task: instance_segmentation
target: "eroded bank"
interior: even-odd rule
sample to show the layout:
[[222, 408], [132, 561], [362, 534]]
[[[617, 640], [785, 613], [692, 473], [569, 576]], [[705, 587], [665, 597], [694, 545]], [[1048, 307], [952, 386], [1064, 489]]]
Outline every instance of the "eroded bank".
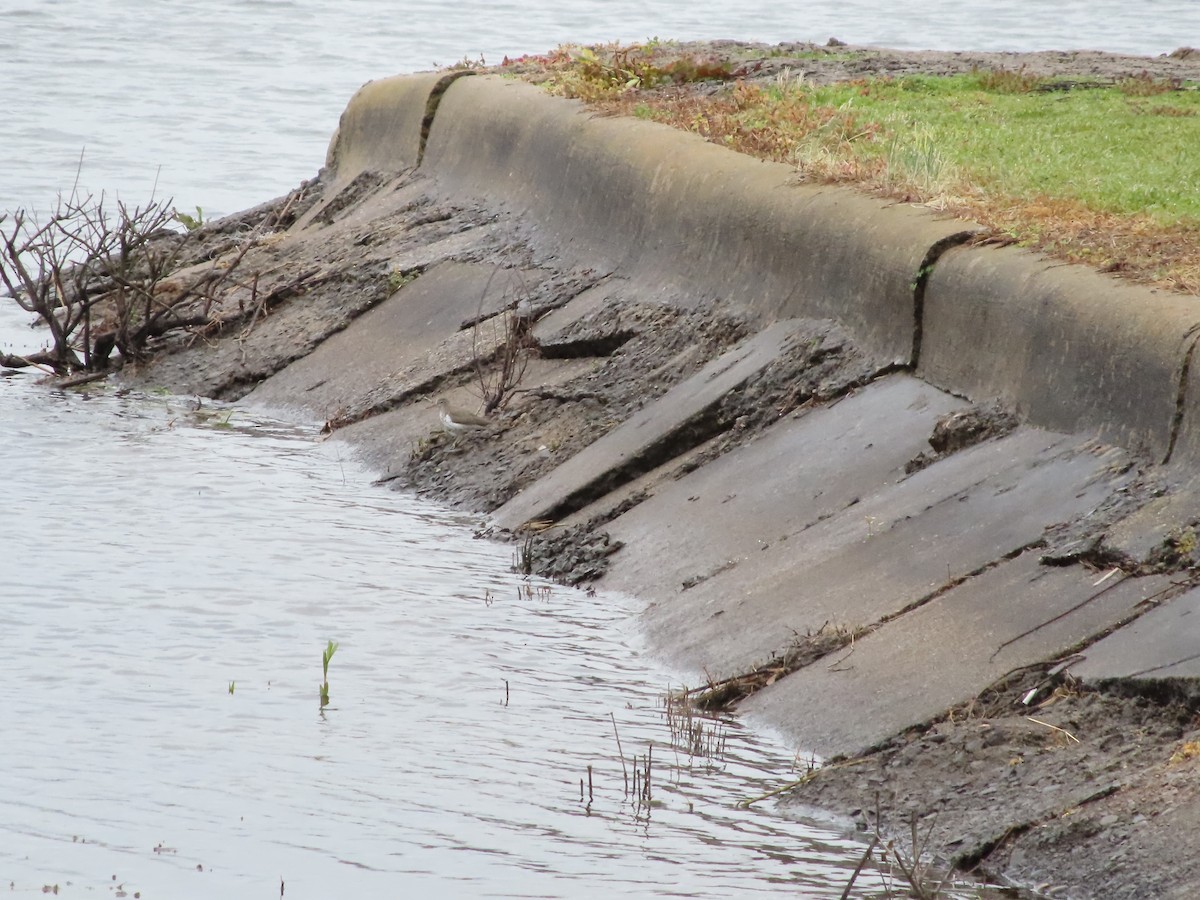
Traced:
[[[646, 601], [643, 619], [658, 648], [702, 679], [730, 685], [754, 671], [741, 707], [823, 757], [850, 759], [796, 789], [798, 798], [869, 816], [877, 794], [886, 816], [937, 813], [937, 845], [964, 864], [981, 860], [1026, 881], [1060, 881], [1086, 897], [1110, 858], [1109, 837], [1126, 829], [1128, 896], [1151, 896], [1169, 852], [1173, 886], [1200, 879], [1180, 841], [1195, 840], [1196, 778], [1172, 756], [1197, 737], [1189, 694], [1197, 657], [1168, 638], [1199, 598], [1192, 590], [1198, 417], [1192, 360], [1200, 312], [1193, 300], [1126, 285], [1005, 248], [972, 246], [970, 225], [837, 189], [795, 184], [787, 167], [756, 162], [658, 125], [590, 116], [576, 104], [500, 78], [434, 73], [370, 83], [350, 102], [321, 177], [274, 207], [280, 228], [249, 251], [262, 309], [200, 339], [185, 339], [127, 380], [299, 411], [356, 445], [386, 480], [488, 513], [495, 527], [515, 533], [522, 562], [579, 584], [602, 578]], [[464, 407], [494, 400], [493, 428], [458, 439], [441, 434], [432, 402], [443, 396]]]

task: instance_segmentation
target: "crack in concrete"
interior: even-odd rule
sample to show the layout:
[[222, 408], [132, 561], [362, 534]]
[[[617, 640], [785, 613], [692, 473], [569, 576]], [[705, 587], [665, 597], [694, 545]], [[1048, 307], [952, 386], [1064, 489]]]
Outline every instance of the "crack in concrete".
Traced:
[[466, 70], [459, 70], [447, 74], [436, 82], [427, 98], [424, 115], [421, 122], [417, 156], [415, 167], [419, 168], [423, 161], [429, 137], [441, 99], [452, 83], [462, 77], [473, 75], [474, 71]]
[[[970, 580], [978, 577], [1005, 563], [1013, 560], [1025, 553], [1039, 548], [1044, 545], [1044, 540], [1040, 538], [1022, 545], [962, 575], [952, 577], [940, 586], [913, 601], [901, 609], [885, 615], [866, 627], [873, 631], [936, 600]], [[954, 497], [942, 502], [949, 502]]]
[[911, 355], [908, 368], [915, 370], [919, 364], [924, 332], [924, 301], [927, 282], [941, 256], [950, 249], [975, 238], [978, 232], [974, 230], [964, 230], [945, 237], [931, 245], [926, 252], [912, 282], [912, 288], [914, 307], [914, 318]]
[[1191, 340], [1181, 362], [1174, 414], [1171, 423], [1167, 449], [1161, 465], [1167, 465], [1172, 458], [1178, 438], [1181, 433], [1186, 410], [1187, 396], [1187, 388], [1193, 356], [1200, 338], [1200, 325], [1195, 325], [1187, 332]]
[[[969, 572], [954, 578], [901, 609], [885, 615], [871, 623], [853, 628], [838, 628], [819, 647], [806, 643], [814, 638], [824, 636], [828, 621], [814, 634], [797, 635], [782, 650], [772, 654], [767, 662], [715, 682], [702, 689], [701, 701], [705, 709], [730, 708], [747, 697], [793, 673], [822, 661], [895, 620], [924, 606], [965, 583], [1040, 546], [1040, 539], [1021, 546]], [[830, 665], [831, 671], [846, 658], [847, 654]]]
[[989, 660], [994, 660], [997, 655], [1007, 647], [1072, 614], [1124, 582], [1131, 576], [1121, 571], [1121, 575], [1105, 587], [1055, 616], [1036, 625], [1031, 628], [1000, 644], [993, 653]]

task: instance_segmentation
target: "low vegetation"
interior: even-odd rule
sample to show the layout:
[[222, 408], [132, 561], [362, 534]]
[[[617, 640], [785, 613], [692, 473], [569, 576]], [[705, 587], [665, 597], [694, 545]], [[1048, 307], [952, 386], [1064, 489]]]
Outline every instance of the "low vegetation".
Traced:
[[581, 99], [605, 113], [634, 116], [672, 125], [751, 156], [794, 165], [804, 181], [850, 185], [901, 202], [917, 203], [982, 224], [990, 241], [1009, 242], [1178, 291], [1200, 293], [1200, 95], [1197, 86], [1143, 76], [1114, 81], [1045, 79], [1005, 68], [950, 76], [875, 77], [819, 86], [785, 70], [770, 79], [754, 78], [754, 65], [672, 55], [670, 47], [653, 42], [645, 45], [580, 48], [564, 47], [544, 57], [522, 59], [512, 70], [560, 95]]
[[326, 647], [323, 651], [322, 656], [323, 680], [319, 687], [320, 710], [324, 710], [330, 703], [330, 692], [328, 678], [328, 671], [330, 663], [339, 646], [337, 642], [329, 640]]

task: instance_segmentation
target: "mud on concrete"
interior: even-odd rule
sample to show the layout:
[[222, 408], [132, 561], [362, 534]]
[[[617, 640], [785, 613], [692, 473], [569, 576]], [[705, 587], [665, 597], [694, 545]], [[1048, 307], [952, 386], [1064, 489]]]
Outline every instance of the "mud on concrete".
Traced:
[[930, 449], [922, 452], [907, 462], [904, 469], [906, 474], [912, 474], [934, 463], [941, 458], [987, 439], [1004, 435], [1015, 429], [1018, 424], [1017, 416], [1000, 403], [974, 405], [970, 409], [946, 415], [939, 420], [929, 438]]
[[1046, 896], [1110, 898], [1192, 897], [1200, 880], [1200, 838], [1194, 826], [1200, 795], [1194, 760], [1200, 749], [1200, 725], [1192, 702], [1168, 692], [1131, 692], [1128, 685], [1101, 690], [1084, 686], [1047, 665], [1015, 673], [972, 702], [948, 712], [944, 719], [898, 736], [871, 753], [827, 765], [789, 794], [784, 807], [801, 816], [807, 806], [838, 811], [861, 832], [880, 830], [903, 841], [915, 816], [927, 847], [959, 867], [999, 873]]
[[[641, 458], [623, 472], [624, 484], [634, 483], [636, 488], [624, 491], [598, 489], [597, 502], [586, 506], [568, 526], [548, 532], [524, 532], [517, 538], [526, 544], [526, 571], [575, 585], [602, 577], [613, 554], [622, 546], [603, 531], [606, 524], [643, 501], [662, 481], [678, 479], [751, 440], [769, 426], [807, 406], [830, 401], [868, 383], [884, 370], [860, 352], [836, 322], [812, 321], [789, 340], [781, 353], [753, 380], [740, 389], [727, 394], [673, 434], [668, 449]], [[619, 353], [599, 372], [581, 379], [577, 386], [587, 400], [600, 399], [603, 419], [590, 440], [582, 442], [574, 449], [581, 449], [603, 433], [604, 426], [625, 419], [733, 344], [748, 331], [740, 321], [723, 320], [717, 325], [725, 339], [709, 343], [700, 353], [694, 340], [685, 343], [686, 365], [650, 365], [653, 377], [639, 378], [638, 356], [648, 352], [653, 361], [664, 357], [660, 340], [670, 329], [655, 330], [652, 340], [633, 350], [632, 360]], [[520, 474], [527, 483], [558, 465], [559, 460], [544, 456]], [[542, 415], [556, 415], [554, 408], [533, 413], [529, 426], [536, 428]], [[486, 457], [480, 465], [485, 478], [507, 477], [493, 473]], [[625, 398], [617, 416], [611, 413], [620, 401], [604, 402], [610, 394]], [[695, 313], [682, 317], [684, 322], [694, 322]], [[507, 480], [507, 488], [520, 488], [514, 480]]]
[[[416, 450], [395, 483], [432, 498], [485, 513], [496, 509], [522, 489], [691, 374], [710, 359], [746, 335], [747, 325], [742, 319], [619, 300], [589, 315], [553, 338], [552, 353], [572, 346], [575, 361], [591, 361], [594, 365], [576, 377], [552, 387], [526, 383], [517, 386], [510, 402], [495, 417], [496, 431], [454, 441], [436, 433]], [[557, 565], [533, 566], [533, 574], [558, 574]], [[477, 374], [468, 371], [461, 380], [469, 387]], [[616, 347], [602, 356], [584, 356], [604, 349]], [[549, 562], [543, 552], [534, 557]]]
[[[423, 196], [393, 211], [386, 224], [396, 232], [390, 242], [377, 241], [375, 234], [350, 228], [342, 241], [284, 241], [284, 230], [314, 208], [328, 209], [327, 184], [315, 178], [287, 195], [249, 211], [205, 224], [199, 235], [211, 258], [218, 258], [236, 245], [253, 244], [240, 263], [238, 286], [224, 295], [210, 312], [211, 324], [170, 334], [162, 342], [155, 357], [143, 365], [125, 367], [121, 380], [135, 388], [167, 387], [180, 394], [195, 394], [233, 401], [242, 398], [264, 380], [305, 355], [391, 294], [393, 273], [403, 268], [406, 252], [413, 258], [412, 268], [419, 268], [429, 257], [425, 249], [443, 237], [484, 226], [492, 217], [477, 210], [451, 210]], [[350, 195], [343, 208], [367, 201], [382, 179], [359, 179], [332, 199], [337, 204]]]

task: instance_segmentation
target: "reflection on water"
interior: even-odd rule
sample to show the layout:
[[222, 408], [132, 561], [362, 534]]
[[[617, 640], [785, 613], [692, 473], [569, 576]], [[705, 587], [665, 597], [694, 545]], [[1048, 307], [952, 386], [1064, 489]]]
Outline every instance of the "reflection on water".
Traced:
[[[0, 876], [27, 893], [49, 884], [80, 897], [120, 883], [129, 897], [276, 896], [282, 879], [288, 896], [741, 896], [772, 893], [837, 896], [862, 847], [842, 837], [733, 804], [786, 782], [791, 761], [782, 749], [730, 722], [723, 723], [723, 753], [708, 761], [672, 748], [660, 701], [669, 676], [635, 651], [626, 600], [519, 580], [509, 573], [510, 547], [470, 539], [469, 520], [372, 486], [364, 472], [307, 433], [177, 399], [55, 393], [11, 377], [0, 382], [0, 465], [5, 485], [0, 621], [6, 700], [0, 791]], [[626, 786], [627, 769], [654, 749], [649, 806]], [[320, 713], [321, 651], [330, 638], [341, 644], [329, 668], [331, 706]]]

